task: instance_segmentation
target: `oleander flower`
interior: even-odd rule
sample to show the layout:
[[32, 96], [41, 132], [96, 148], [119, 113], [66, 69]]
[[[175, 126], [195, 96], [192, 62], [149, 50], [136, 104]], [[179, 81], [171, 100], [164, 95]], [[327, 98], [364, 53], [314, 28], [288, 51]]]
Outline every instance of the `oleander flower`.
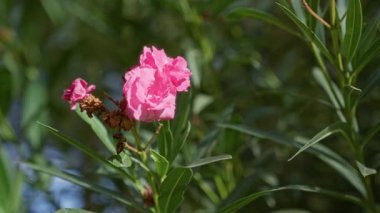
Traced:
[[140, 57], [140, 66], [150, 67], [164, 73], [168, 76], [171, 82], [176, 88], [177, 92], [186, 92], [190, 84], [190, 79], [191, 73], [189, 69], [187, 68], [187, 64], [186, 60], [182, 57], [178, 56], [174, 59], [167, 56], [164, 50], [158, 50], [153, 45], [152, 49], [144, 46], [143, 54]]
[[70, 103], [71, 109], [71, 110], [75, 110], [76, 104], [85, 98], [94, 90], [95, 90], [95, 85], [91, 85], [87, 86], [87, 82], [84, 80], [80, 78], [78, 78], [74, 80], [71, 85], [68, 89], [64, 90], [64, 94], [62, 95], [62, 99], [67, 101]]
[[123, 89], [124, 96], [127, 102], [126, 109], [126, 114], [132, 119], [133, 119], [145, 122], [151, 122], [163, 120], [169, 120], [174, 118], [175, 110], [175, 103], [177, 92], [182, 92], [187, 91], [190, 84], [191, 71], [187, 67], [187, 63], [185, 59], [179, 56], [174, 59], [167, 56], [164, 50], [159, 50], [154, 47], [150, 48], [144, 47], [144, 51], [140, 57], [140, 64], [126, 73], [124, 77], [125, 81]]

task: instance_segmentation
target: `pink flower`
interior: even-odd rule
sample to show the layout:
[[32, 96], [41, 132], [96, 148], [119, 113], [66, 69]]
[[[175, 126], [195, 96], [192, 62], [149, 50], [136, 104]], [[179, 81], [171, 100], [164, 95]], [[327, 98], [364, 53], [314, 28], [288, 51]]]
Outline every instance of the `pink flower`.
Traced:
[[190, 84], [190, 79], [191, 73], [189, 69], [187, 68], [187, 64], [186, 60], [182, 57], [178, 56], [174, 59], [167, 56], [164, 50], [158, 50], [153, 45], [152, 50], [148, 47], [144, 47], [143, 53], [140, 57], [140, 66], [144, 66], [153, 68], [165, 73], [170, 79], [170, 80], [175, 87], [178, 92], [186, 92]]
[[80, 102], [82, 100], [86, 97], [94, 90], [95, 90], [95, 85], [91, 85], [87, 87], [87, 82], [84, 80], [80, 78], [76, 78], [68, 89], [64, 90], [64, 94], [62, 95], [62, 99], [70, 102], [71, 108], [71, 110], [75, 110], [76, 103]]
[[190, 79], [191, 73], [187, 67], [187, 63], [185, 59], [181, 57], [177, 57], [174, 59], [166, 56], [164, 50], [157, 50], [154, 46], [152, 49], [145, 47], [143, 53], [140, 57], [140, 65], [132, 69], [125, 74], [125, 83], [123, 89], [124, 96], [127, 102], [126, 113], [131, 119], [133, 119], [145, 122], [151, 122], [163, 120], [169, 120], [174, 118], [175, 110], [175, 103], [177, 92], [187, 91], [190, 84]]

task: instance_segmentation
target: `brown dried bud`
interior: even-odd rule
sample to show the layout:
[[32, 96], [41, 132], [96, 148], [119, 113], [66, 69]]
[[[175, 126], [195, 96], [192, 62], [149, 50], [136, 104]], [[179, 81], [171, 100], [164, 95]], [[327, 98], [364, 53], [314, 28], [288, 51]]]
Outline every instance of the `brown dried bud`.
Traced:
[[102, 119], [107, 124], [112, 128], [117, 128], [122, 129], [127, 131], [128, 130], [132, 128], [133, 124], [133, 123], [124, 113], [119, 110], [117, 110], [115, 111], [109, 112], [104, 115]]
[[116, 153], [119, 154], [123, 151], [125, 147], [125, 143], [121, 141], [119, 141], [116, 145]]
[[144, 191], [142, 195], [144, 204], [145, 207], [149, 207], [154, 206], [154, 201], [152, 188], [150, 186], [146, 186]]
[[93, 113], [99, 113], [105, 111], [105, 108], [101, 100], [91, 94], [88, 94], [80, 103], [80, 110], [82, 111], [86, 111], [87, 115], [91, 118], [93, 115]]

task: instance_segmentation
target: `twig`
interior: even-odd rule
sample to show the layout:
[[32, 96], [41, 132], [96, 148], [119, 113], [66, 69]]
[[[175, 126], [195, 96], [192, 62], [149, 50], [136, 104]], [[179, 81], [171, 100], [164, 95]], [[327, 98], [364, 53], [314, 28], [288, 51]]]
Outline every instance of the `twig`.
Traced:
[[303, 0], [303, 4], [304, 6], [310, 14], [314, 17], [324, 25], [328, 28], [330, 29], [331, 27], [331, 25], [326, 21], [322, 18], [315, 12], [313, 10], [308, 4], [306, 1], [307, 0]]

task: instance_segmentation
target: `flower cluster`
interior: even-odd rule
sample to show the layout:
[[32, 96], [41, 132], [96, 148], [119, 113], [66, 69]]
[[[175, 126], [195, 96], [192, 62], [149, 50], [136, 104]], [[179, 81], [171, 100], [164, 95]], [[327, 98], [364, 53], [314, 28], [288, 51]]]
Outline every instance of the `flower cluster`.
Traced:
[[91, 118], [93, 113], [100, 115], [105, 123], [107, 123], [110, 127], [127, 130], [132, 127], [133, 121], [152, 122], [164, 120], [169, 120], [174, 118], [176, 97], [178, 92], [186, 92], [190, 85], [190, 79], [191, 73], [187, 66], [186, 60], [182, 57], [178, 56], [174, 58], [168, 57], [164, 51], [153, 47], [152, 48], [144, 47], [143, 52], [140, 56], [139, 64], [125, 73], [123, 89], [124, 99], [118, 102], [111, 100], [118, 105], [118, 109], [113, 111], [108, 110], [98, 98], [90, 93], [96, 89], [94, 85], [88, 85], [86, 81], [80, 78], [75, 79], [69, 88], [65, 90], [62, 98], [70, 103], [71, 110], [75, 109], [77, 102], [79, 104], [81, 111], [86, 111]]

